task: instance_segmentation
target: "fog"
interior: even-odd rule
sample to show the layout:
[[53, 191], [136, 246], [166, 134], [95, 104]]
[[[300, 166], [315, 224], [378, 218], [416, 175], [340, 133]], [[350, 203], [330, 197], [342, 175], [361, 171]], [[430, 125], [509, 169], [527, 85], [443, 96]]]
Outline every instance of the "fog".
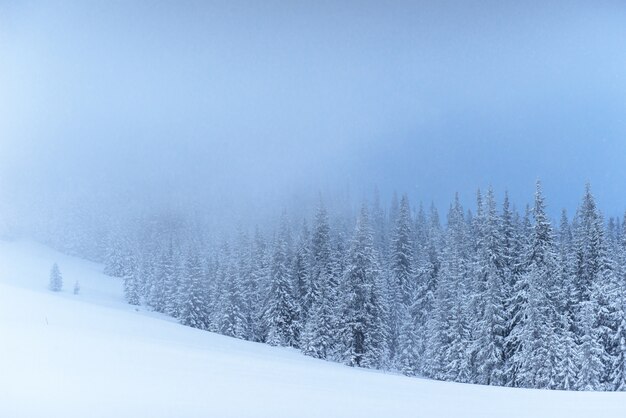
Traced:
[[6, 2], [0, 5], [0, 195], [5, 217], [43, 214], [49, 206], [89, 204], [99, 206], [206, 210], [224, 219], [256, 222], [295, 205], [307, 206], [322, 196], [347, 195], [357, 203], [377, 186], [385, 200], [395, 191], [408, 193], [413, 202], [434, 202], [443, 210], [458, 190], [463, 201], [472, 206], [475, 190], [493, 185], [500, 198], [506, 188], [519, 206], [531, 201], [534, 182], [541, 177], [553, 216], [563, 207], [574, 210], [589, 180], [605, 214], [620, 215], [626, 206], [623, 182], [626, 175], [626, 25], [626, 8], [621, 2], [523, 2], [479, 2], [289, 2], [106, 2], [98, 5], [82, 2]]

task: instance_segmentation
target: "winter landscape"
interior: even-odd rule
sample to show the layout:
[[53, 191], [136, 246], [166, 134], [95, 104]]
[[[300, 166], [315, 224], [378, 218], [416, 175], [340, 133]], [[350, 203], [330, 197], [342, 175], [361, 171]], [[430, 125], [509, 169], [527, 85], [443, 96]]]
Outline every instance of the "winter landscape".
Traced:
[[625, 7], [617, 3], [387, 2], [106, 2], [7, 2], [0, 5], [0, 238], [0, 417], [561, 417], [622, 416], [626, 415], [626, 122]]

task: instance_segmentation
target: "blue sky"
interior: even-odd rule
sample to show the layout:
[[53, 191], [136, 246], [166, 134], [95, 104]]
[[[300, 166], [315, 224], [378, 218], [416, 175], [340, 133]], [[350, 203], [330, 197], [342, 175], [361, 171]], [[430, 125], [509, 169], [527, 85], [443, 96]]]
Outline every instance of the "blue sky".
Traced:
[[574, 210], [588, 180], [607, 215], [621, 215], [626, 206], [623, 184], [626, 176], [626, 6], [619, 2], [332, 2], [133, 2], [114, 1], [96, 5], [73, 2], [8, 2], [0, 4], [0, 183], [4, 190], [18, 190], [25, 200], [42, 189], [65, 189], [78, 183], [92, 189], [128, 190], [172, 196], [224, 196], [229, 205], [253, 199], [260, 208], [282, 205], [296, 196], [316, 196], [318, 190], [337, 190], [349, 186], [357, 198], [377, 185], [387, 197], [395, 190], [408, 192], [414, 201], [436, 202], [442, 211], [457, 190], [470, 207], [476, 188], [492, 185], [500, 196], [507, 188], [519, 206], [531, 201], [536, 179], [542, 178], [553, 216], [563, 207]]

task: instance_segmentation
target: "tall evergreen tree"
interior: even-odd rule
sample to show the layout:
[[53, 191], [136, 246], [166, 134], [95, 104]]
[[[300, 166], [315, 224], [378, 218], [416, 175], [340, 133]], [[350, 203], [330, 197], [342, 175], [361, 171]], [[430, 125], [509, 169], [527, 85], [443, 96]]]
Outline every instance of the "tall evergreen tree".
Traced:
[[578, 377], [578, 367], [580, 363], [579, 348], [576, 342], [574, 310], [577, 298], [573, 278], [572, 235], [566, 211], [563, 209], [559, 227], [558, 248], [559, 272], [558, 280], [557, 315], [561, 325], [557, 328], [559, 344], [553, 348], [557, 351], [558, 371], [555, 381], [555, 388], [569, 390], [576, 388]]
[[402, 195], [395, 221], [391, 242], [390, 259], [391, 289], [392, 293], [391, 332], [391, 355], [397, 357], [394, 359], [399, 368], [408, 374], [413, 374], [417, 371], [416, 334], [416, 315], [413, 309], [416, 295], [416, 280], [412, 223], [407, 195]]
[[308, 304], [307, 295], [309, 294], [310, 276], [311, 275], [310, 264], [311, 259], [310, 252], [310, 234], [306, 222], [303, 222], [302, 228], [298, 238], [295, 253], [291, 265], [292, 269], [291, 273], [292, 281], [292, 286], [298, 313], [298, 320], [295, 325], [296, 339], [298, 346], [300, 346], [302, 332], [307, 320], [310, 307]]
[[477, 219], [478, 238], [477, 251], [477, 264], [474, 270], [475, 279], [477, 283], [476, 289], [477, 305], [475, 322], [476, 332], [475, 347], [476, 381], [483, 384], [502, 385], [506, 382], [504, 370], [504, 341], [506, 330], [506, 316], [505, 301], [503, 292], [505, 281], [505, 261], [502, 253], [503, 245], [503, 239], [500, 233], [500, 219], [497, 213], [493, 190], [490, 187], [484, 207]]
[[341, 286], [342, 302], [341, 326], [340, 330], [344, 347], [343, 358], [346, 363], [352, 366], [371, 367], [380, 367], [383, 362], [386, 351], [385, 346], [386, 338], [383, 321], [384, 315], [379, 285], [379, 274], [378, 257], [374, 248], [373, 235], [369, 222], [367, 207], [363, 205], [357, 224], [348, 255], [347, 265]]
[[555, 330], [558, 325], [553, 304], [555, 298], [554, 287], [558, 273], [552, 228], [545, 212], [545, 204], [540, 184], [538, 181], [535, 196], [535, 203], [533, 211], [534, 223], [532, 227], [531, 239], [527, 254], [527, 270], [518, 281], [514, 303], [518, 304], [514, 327], [510, 335], [516, 342], [517, 351], [514, 352], [511, 360], [514, 365], [516, 385], [524, 387], [545, 388], [553, 387], [557, 368], [557, 359], [552, 347], [557, 343]]
[[428, 362], [424, 370], [427, 375], [442, 380], [449, 380], [461, 382], [469, 382], [471, 378], [471, 369], [468, 351], [470, 333], [467, 312], [468, 308], [467, 297], [469, 262], [467, 243], [468, 227], [464, 217], [464, 213], [457, 194], [454, 205], [450, 209], [444, 247], [442, 251], [442, 265], [435, 293], [435, 306], [431, 317], [428, 322], [429, 342], [427, 349]]
[[298, 310], [292, 286], [292, 280], [288, 263], [288, 229], [286, 217], [284, 213], [281, 222], [281, 229], [275, 241], [270, 270], [270, 283], [268, 297], [263, 316], [266, 324], [267, 334], [267, 341], [270, 345], [289, 346], [296, 346], [296, 328], [298, 320]]
[[303, 349], [306, 354], [320, 358], [326, 358], [332, 353], [336, 340], [334, 334], [334, 316], [336, 297], [336, 279], [333, 275], [333, 269], [331, 257], [330, 229], [327, 212], [321, 203], [316, 215], [311, 245], [312, 251], [312, 273], [307, 297], [310, 301], [310, 308], [303, 336]]
[[579, 388], [610, 388], [611, 367], [618, 350], [615, 334], [619, 326], [619, 315], [620, 307], [616, 304], [618, 288], [613, 263], [608, 254], [608, 248], [604, 228], [604, 221], [598, 210], [589, 184], [587, 184], [581, 205], [577, 213], [577, 224], [574, 233], [574, 240], [576, 260], [575, 267], [575, 281], [578, 296], [577, 323], [578, 339], [581, 346], [581, 360], [579, 378]]
[[208, 321], [209, 321], [207, 309], [208, 301], [206, 298], [205, 288], [203, 287], [204, 273], [197, 249], [191, 248], [186, 258], [184, 274], [181, 280], [179, 321], [184, 325], [201, 329], [208, 329]]

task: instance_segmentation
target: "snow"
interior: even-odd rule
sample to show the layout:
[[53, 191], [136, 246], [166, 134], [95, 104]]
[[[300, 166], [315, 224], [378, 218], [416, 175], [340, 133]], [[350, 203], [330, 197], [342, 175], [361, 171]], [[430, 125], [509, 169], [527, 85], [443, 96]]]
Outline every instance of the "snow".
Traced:
[[[123, 303], [121, 281], [102, 275], [100, 265], [60, 254], [44, 246], [28, 241], [0, 241], [0, 417], [291, 417], [552, 417], [626, 416], [626, 393], [567, 392], [489, 387], [433, 381], [353, 368], [306, 357], [297, 351], [238, 340], [182, 326], [163, 316]], [[50, 267], [58, 262], [64, 281], [63, 292], [55, 293], [47, 289]], [[81, 293], [74, 296], [73, 287], [76, 280], [80, 281]]]

